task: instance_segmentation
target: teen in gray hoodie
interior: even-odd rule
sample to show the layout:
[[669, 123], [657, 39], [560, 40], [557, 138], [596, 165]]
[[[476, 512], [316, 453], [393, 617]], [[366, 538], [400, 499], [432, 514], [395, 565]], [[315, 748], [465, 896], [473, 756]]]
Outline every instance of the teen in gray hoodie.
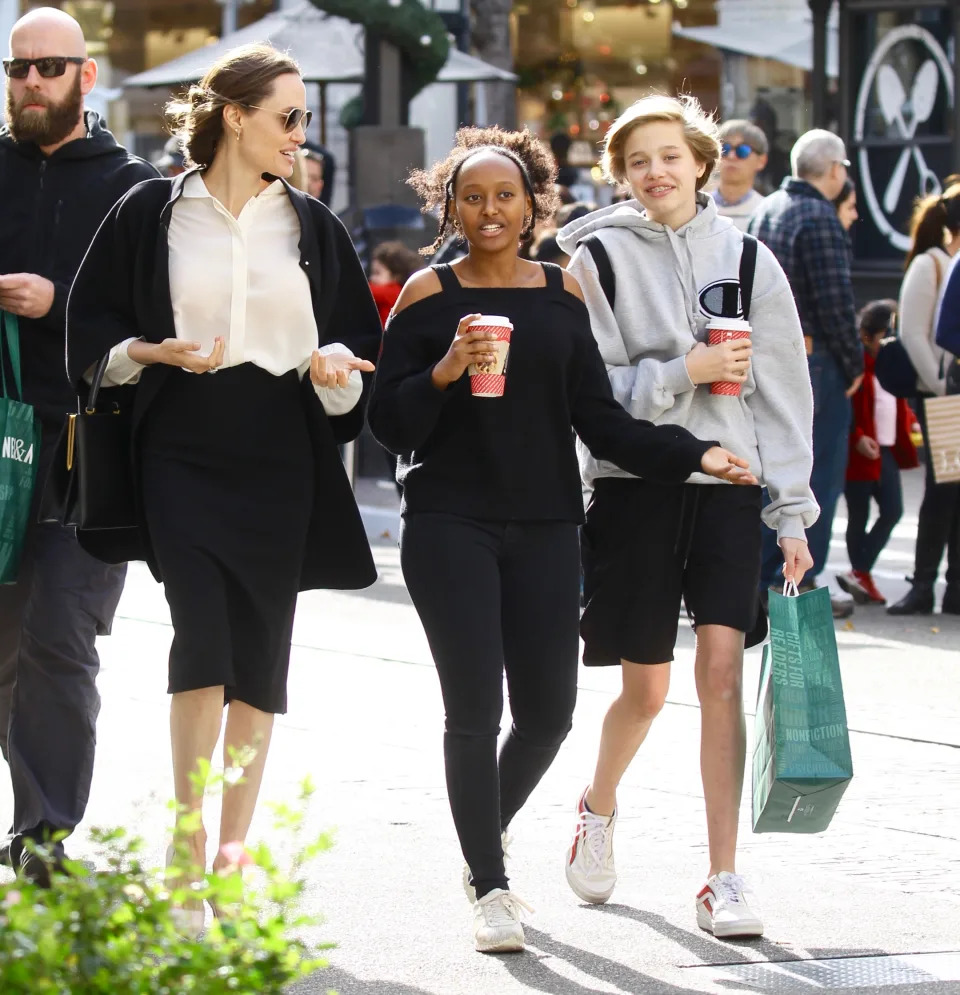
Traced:
[[[598, 211], [564, 227], [557, 241], [572, 258], [569, 269], [582, 285], [594, 332], [616, 397], [635, 418], [678, 425], [742, 454], [772, 499], [762, 512], [763, 523], [776, 530], [785, 559], [785, 576], [798, 582], [810, 563], [803, 530], [817, 519], [818, 507], [810, 488], [812, 405], [803, 336], [789, 284], [774, 256], [762, 243], [758, 247], [749, 304], [750, 339], [707, 346], [707, 323], [713, 316], [743, 317], [739, 282], [743, 236], [729, 220], [718, 216], [714, 201], [700, 192], [720, 156], [716, 125], [690, 96], [679, 100], [659, 95], [638, 101], [615, 122], [607, 136], [602, 166], [609, 179], [630, 185], [637, 199]], [[611, 839], [616, 818], [616, 788], [665, 699], [682, 595], [697, 630], [696, 678], [702, 713], [701, 766], [706, 801], [710, 862], [708, 879], [697, 898], [697, 923], [717, 936], [761, 935], [763, 926], [734, 863], [746, 747], [741, 684], [745, 633], [755, 629], [760, 568], [761, 489], [707, 486], [708, 477], [694, 473], [684, 485], [661, 485], [638, 479], [578, 446], [583, 482], [594, 489], [582, 535], [586, 606], [581, 625], [585, 665], [622, 665], [623, 692], [607, 712], [595, 777], [579, 801], [576, 835], [567, 857], [567, 881], [582, 900], [606, 902], [616, 882]], [[740, 384], [740, 396], [712, 395], [709, 385], [717, 380]], [[603, 270], [605, 254], [614, 280]]]

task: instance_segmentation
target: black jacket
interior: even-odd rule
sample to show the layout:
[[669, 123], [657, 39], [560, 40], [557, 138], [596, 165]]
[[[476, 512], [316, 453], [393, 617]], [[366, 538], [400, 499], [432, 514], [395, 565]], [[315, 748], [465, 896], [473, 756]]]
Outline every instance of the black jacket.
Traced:
[[[133, 188], [111, 209], [89, 249], [71, 291], [67, 316], [67, 365], [70, 378], [82, 392], [84, 373], [116, 344], [134, 335], [156, 343], [176, 336], [170, 292], [168, 257], [168, 223], [188, 172], [174, 178], [149, 180]], [[300, 589], [322, 588], [355, 589], [374, 583], [376, 573], [360, 515], [336, 445], [355, 439], [361, 431], [371, 376], [365, 373], [362, 399], [348, 414], [328, 418], [307, 374], [301, 388], [313, 447], [315, 471], [315, 505], [305, 547]], [[320, 345], [340, 341], [360, 357], [376, 362], [382, 333], [379, 317], [364, 272], [345, 228], [325, 206], [283, 182], [301, 224], [300, 265], [308, 277]], [[161, 580], [143, 521], [132, 547], [129, 536], [87, 533], [79, 537], [87, 549], [104, 560], [146, 559]], [[133, 456], [136, 485], [142, 484], [138, 464], [138, 432], [148, 409], [173, 368], [162, 363], [145, 367], [135, 391], [133, 422]]]
[[5, 126], [0, 132], [0, 274], [35, 273], [52, 281], [56, 290], [49, 314], [37, 319], [20, 318], [24, 400], [34, 405], [44, 422], [60, 427], [67, 411], [76, 409], [75, 394], [65, 373], [63, 344], [68, 291], [97, 228], [113, 204], [135, 184], [158, 174], [151, 165], [126, 151], [101, 124], [97, 114], [86, 112], [87, 136], [67, 143], [46, 157], [35, 143], [16, 143]]

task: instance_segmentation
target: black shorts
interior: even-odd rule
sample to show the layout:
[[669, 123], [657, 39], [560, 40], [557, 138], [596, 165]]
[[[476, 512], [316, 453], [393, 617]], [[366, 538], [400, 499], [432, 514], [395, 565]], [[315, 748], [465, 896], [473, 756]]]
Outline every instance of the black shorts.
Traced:
[[761, 543], [761, 488], [723, 484], [693, 484], [663, 485], [635, 479], [605, 478], [597, 481], [581, 533], [585, 609], [581, 621], [586, 666], [615, 665], [624, 660], [647, 665], [673, 661], [682, 597], [695, 625], [718, 624], [749, 633], [757, 626]]

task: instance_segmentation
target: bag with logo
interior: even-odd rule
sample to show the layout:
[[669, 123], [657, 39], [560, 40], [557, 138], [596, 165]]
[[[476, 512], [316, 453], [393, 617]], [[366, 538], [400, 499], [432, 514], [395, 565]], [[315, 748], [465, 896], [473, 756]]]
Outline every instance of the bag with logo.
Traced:
[[29, 522], [41, 437], [32, 406], [22, 402], [22, 389], [18, 321], [15, 315], [0, 311], [0, 378], [4, 395], [0, 399], [0, 436], [2, 443], [0, 454], [0, 583], [16, 583], [18, 576], [22, 549]]
[[784, 596], [772, 590], [769, 594], [770, 641], [764, 648], [756, 713], [752, 772], [753, 832], [815, 833], [826, 829], [850, 780], [853, 770], [829, 589], [819, 588], [801, 595]]
[[960, 393], [940, 397], [926, 398], [924, 401], [928, 455], [927, 456], [937, 484], [960, 482]]

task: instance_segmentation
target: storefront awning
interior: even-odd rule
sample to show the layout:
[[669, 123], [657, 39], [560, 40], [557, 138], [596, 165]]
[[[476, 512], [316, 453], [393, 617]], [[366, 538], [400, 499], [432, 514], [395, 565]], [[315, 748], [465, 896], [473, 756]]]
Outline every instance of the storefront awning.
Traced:
[[[149, 70], [131, 76], [122, 82], [124, 87], [169, 87], [199, 80], [214, 61], [230, 49], [245, 44], [268, 42], [278, 49], [289, 52], [299, 63], [306, 81], [324, 83], [358, 83], [364, 80], [363, 28], [346, 20], [325, 14], [311, 3], [306, 3], [276, 12], [209, 45]], [[452, 48], [438, 78], [438, 82], [516, 81], [516, 75]]]
[[[674, 24], [673, 31], [675, 35], [731, 52], [778, 61], [812, 72], [813, 48], [813, 27], [811, 22], [793, 22], [756, 20], [751, 22], [686, 28]], [[828, 27], [826, 69], [829, 77], [838, 76], [838, 31]]]

